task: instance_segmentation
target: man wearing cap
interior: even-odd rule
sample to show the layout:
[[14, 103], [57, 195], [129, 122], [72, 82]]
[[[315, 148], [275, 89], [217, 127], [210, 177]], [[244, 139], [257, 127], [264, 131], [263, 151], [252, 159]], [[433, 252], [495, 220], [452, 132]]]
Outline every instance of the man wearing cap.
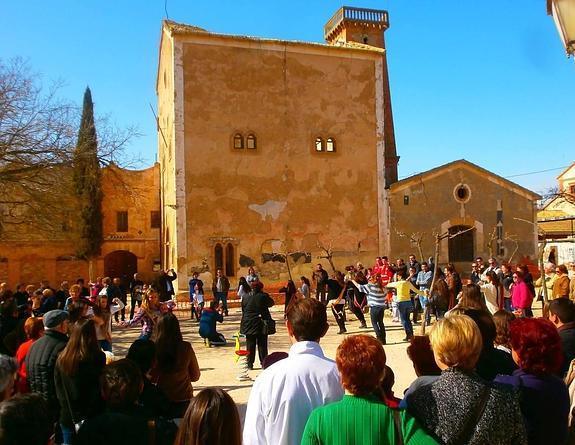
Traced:
[[68, 312], [61, 310], [53, 310], [44, 314], [43, 319], [45, 330], [45, 334], [33, 343], [26, 357], [26, 365], [28, 381], [32, 392], [40, 393], [48, 403], [54, 421], [58, 420], [59, 405], [55, 390], [54, 377], [54, 371], [56, 360], [59, 354], [64, 348], [68, 340], [67, 334], [68, 328]]

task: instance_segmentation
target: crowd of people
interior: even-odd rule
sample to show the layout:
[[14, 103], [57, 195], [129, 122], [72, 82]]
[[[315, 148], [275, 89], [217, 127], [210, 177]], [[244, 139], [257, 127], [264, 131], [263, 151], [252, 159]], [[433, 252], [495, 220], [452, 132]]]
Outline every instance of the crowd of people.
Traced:
[[[573, 302], [574, 280], [565, 266], [546, 265], [545, 276], [534, 282], [526, 266], [512, 267], [490, 258], [486, 268], [479, 257], [473, 262], [469, 280], [462, 280], [452, 264], [440, 269], [411, 255], [408, 262], [377, 258], [373, 267], [351, 266], [330, 276], [318, 263], [310, 280], [302, 276], [298, 287], [291, 279], [283, 288], [285, 321], [291, 349], [268, 355], [268, 336], [276, 332], [270, 309], [274, 302], [253, 267], [238, 284], [237, 294], [241, 302], [240, 332], [246, 337], [248, 367], [253, 369], [257, 351], [262, 369], [250, 393], [243, 429], [235, 402], [222, 388], [207, 388], [194, 395], [192, 384], [200, 379], [200, 367], [191, 343], [184, 340], [174, 308], [173, 270], [162, 273], [162, 281], [147, 285], [136, 275], [130, 286], [130, 315], [126, 309], [127, 296], [116, 279], [104, 278], [86, 287], [81, 279], [71, 287], [64, 283], [57, 292], [44, 281], [39, 289], [18, 285], [13, 293], [5, 282], [0, 287], [0, 444], [211, 444], [565, 444], [574, 439], [572, 415], [575, 395], [575, 306]], [[190, 317], [199, 323], [199, 333], [209, 345], [226, 345], [226, 339], [215, 329], [228, 315], [229, 280], [219, 271], [212, 282], [213, 299], [206, 298], [198, 274], [190, 279]], [[393, 391], [394, 371], [386, 364], [384, 313], [388, 309], [404, 329], [408, 355], [417, 377], [399, 398]], [[360, 329], [368, 328], [364, 313], [368, 313], [375, 336], [361, 334], [344, 336], [333, 361], [325, 356], [319, 343], [329, 329], [326, 307], [330, 308], [341, 334], [346, 333], [346, 311], [358, 319]], [[112, 321], [118, 329], [141, 325], [141, 333], [122, 360], [112, 355]], [[413, 324], [434, 322], [428, 336], [415, 336]], [[532, 303], [547, 300], [542, 318], [533, 318]]]

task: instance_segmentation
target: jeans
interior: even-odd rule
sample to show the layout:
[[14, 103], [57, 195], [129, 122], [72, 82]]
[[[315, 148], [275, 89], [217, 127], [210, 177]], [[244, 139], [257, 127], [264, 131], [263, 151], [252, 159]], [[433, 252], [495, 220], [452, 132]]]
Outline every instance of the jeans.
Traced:
[[227, 316], [228, 312], [227, 301], [227, 292], [218, 292], [216, 291], [214, 295], [215, 300], [218, 302], [222, 302], [224, 312]]
[[99, 340], [99, 344], [101, 349], [104, 351], [112, 352], [112, 343], [107, 340]]
[[[427, 307], [429, 303], [429, 299], [427, 297], [419, 295], [419, 301], [421, 305], [423, 315], [424, 313], [425, 315], [426, 307]], [[431, 316], [431, 312], [429, 309], [425, 317], [425, 322], [428, 326], [430, 324]]]
[[407, 338], [413, 337], [413, 327], [409, 315], [414, 309], [413, 304], [410, 300], [406, 301], [401, 301], [397, 303], [400, 317], [401, 323], [406, 333]]
[[504, 298], [504, 309], [509, 312], [513, 312], [511, 302], [511, 298]]
[[60, 422], [60, 427], [62, 434], [62, 444], [65, 445], [73, 445], [76, 441], [75, 442], [76, 435], [75, 430], [73, 425], [71, 428], [66, 426], [61, 423]]
[[383, 306], [370, 306], [370, 316], [372, 325], [377, 338], [383, 343], [385, 344], [386, 340], [386, 333], [384, 323], [383, 321], [385, 309]]

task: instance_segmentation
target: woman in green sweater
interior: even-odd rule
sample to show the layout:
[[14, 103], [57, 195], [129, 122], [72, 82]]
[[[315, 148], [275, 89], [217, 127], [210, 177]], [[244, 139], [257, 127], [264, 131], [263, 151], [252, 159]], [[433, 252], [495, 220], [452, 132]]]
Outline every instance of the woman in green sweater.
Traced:
[[377, 395], [384, 376], [386, 357], [382, 344], [373, 337], [364, 335], [356, 335], [345, 338], [337, 349], [336, 363], [341, 376], [342, 385], [345, 390], [344, 398], [340, 401], [315, 409], [308, 419], [302, 439], [302, 445], [328, 444], [333, 445], [369, 445], [373, 444], [392, 445], [400, 443], [407, 445], [434, 445], [439, 443], [425, 432], [407, 412], [392, 409], [385, 405]]

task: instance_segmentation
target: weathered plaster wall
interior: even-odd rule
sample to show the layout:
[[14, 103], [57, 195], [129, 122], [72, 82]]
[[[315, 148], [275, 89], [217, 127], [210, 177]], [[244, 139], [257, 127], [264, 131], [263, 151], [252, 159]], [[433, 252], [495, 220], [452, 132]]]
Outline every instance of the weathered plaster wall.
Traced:
[[[486, 258], [488, 254], [488, 243], [491, 233], [497, 222], [497, 201], [501, 200], [503, 215], [504, 233], [515, 236], [519, 241], [519, 249], [514, 258], [515, 263], [525, 256], [535, 258], [534, 226], [514, 218], [518, 218], [534, 222], [534, 201], [512, 189], [508, 184], [497, 178], [456, 166], [433, 177], [419, 182], [411, 182], [406, 186], [399, 184], [391, 187], [391, 254], [393, 258], [400, 257], [406, 258], [409, 253], [417, 253], [417, 249], [407, 238], [399, 236], [398, 231], [408, 235], [419, 232], [424, 232], [423, 252], [426, 257], [433, 254], [434, 245], [433, 232], [443, 233], [452, 225], [474, 225], [475, 254]], [[471, 192], [469, 201], [463, 204], [457, 201], [453, 195], [454, 188], [461, 183], [467, 184]], [[445, 240], [442, 244], [440, 263], [448, 262], [448, 244]], [[506, 253], [502, 259], [507, 259], [515, 247], [511, 241], [505, 241]], [[468, 263], [460, 265], [465, 272], [470, 268]], [[409, 205], [404, 204], [405, 195], [409, 200]]]
[[[241, 254], [253, 260], [258, 268], [272, 280], [285, 278], [285, 264], [262, 261], [262, 253], [268, 253], [268, 241], [286, 242], [288, 251], [312, 251], [313, 265], [319, 252], [317, 240], [339, 252], [334, 259], [339, 267], [361, 259], [370, 263], [377, 252], [378, 232], [376, 157], [376, 63], [380, 54], [357, 54], [330, 48], [307, 51], [278, 43], [273, 44], [220, 42], [200, 39], [197, 43], [184, 43], [184, 100], [186, 168], [187, 271], [197, 268], [205, 257], [213, 268], [213, 246], [216, 240], [229, 237], [237, 247], [236, 267], [240, 268], [239, 259]], [[257, 150], [233, 149], [233, 134], [256, 134]], [[336, 153], [316, 153], [314, 143], [317, 136], [336, 138]], [[311, 263], [305, 263], [294, 271], [309, 274]]]
[[[153, 264], [159, 257], [159, 229], [151, 229], [151, 210], [160, 210], [159, 201], [159, 166], [157, 164], [147, 169], [139, 171], [126, 170], [113, 166], [102, 169], [103, 211], [103, 227], [104, 239], [101, 256], [94, 261], [93, 278], [104, 275], [104, 258], [107, 254], [120, 250], [125, 250], [137, 255], [138, 270], [146, 280], [154, 277]], [[75, 246], [73, 241], [67, 240], [68, 235], [66, 231], [52, 234], [53, 239], [36, 240], [25, 237], [17, 241], [0, 241], [0, 281], [7, 281], [14, 287], [16, 283], [37, 284], [43, 279], [48, 279], [56, 288], [62, 280], [74, 281], [80, 277], [88, 279], [88, 263], [75, 258]], [[116, 211], [128, 211], [128, 232], [116, 232]]]

